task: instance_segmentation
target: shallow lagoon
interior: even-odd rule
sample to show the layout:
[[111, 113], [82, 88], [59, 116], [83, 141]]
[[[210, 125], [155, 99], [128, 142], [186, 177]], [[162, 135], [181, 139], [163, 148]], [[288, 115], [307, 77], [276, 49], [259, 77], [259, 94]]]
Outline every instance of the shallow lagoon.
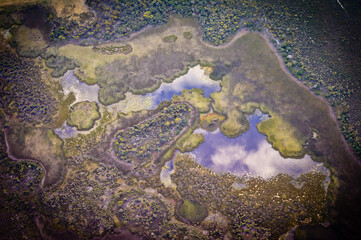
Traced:
[[151, 93], [147, 93], [144, 97], [149, 97], [152, 101], [153, 107], [157, 107], [162, 101], [167, 100], [167, 101], [171, 100], [174, 95], [180, 95], [182, 90], [185, 89], [201, 88], [204, 92], [204, 96], [208, 98], [211, 93], [221, 90], [220, 81], [215, 81], [209, 78], [205, 73], [204, 69], [201, 68], [200, 65], [198, 65], [189, 69], [188, 73], [180, 77], [175, 79], [172, 83], [164, 83], [155, 91]]
[[205, 142], [201, 144], [198, 148], [190, 153], [195, 156], [196, 162], [217, 172], [228, 172], [240, 176], [261, 177], [265, 179], [275, 176], [281, 173], [287, 174], [296, 178], [303, 173], [313, 171], [318, 171], [327, 173], [328, 169], [321, 164], [313, 161], [310, 156], [306, 155], [301, 159], [284, 158], [267, 142], [266, 137], [258, 132], [256, 125], [263, 120], [269, 117], [258, 110], [253, 115], [247, 116], [251, 127], [248, 131], [240, 136], [233, 138], [227, 138], [218, 130], [214, 132], [208, 132], [202, 129], [197, 129], [194, 133], [202, 133], [205, 138]]
[[[205, 70], [198, 65], [189, 69], [188, 73], [176, 79], [171, 83], [162, 83], [160, 87], [156, 91], [143, 95], [135, 95], [129, 92], [126, 93], [126, 98], [118, 103], [112, 104], [107, 107], [109, 111], [115, 113], [120, 112], [127, 113], [133, 111], [139, 111], [145, 109], [149, 110], [154, 109], [163, 101], [167, 100], [167, 101], [171, 100], [174, 95], [180, 95], [183, 89], [201, 88], [204, 92], [204, 96], [208, 97], [213, 92], [221, 90], [220, 81], [216, 81], [212, 80], [205, 74]], [[97, 102], [100, 106], [104, 106], [98, 100], [99, 85], [94, 85], [90, 86], [78, 80], [74, 74], [73, 70], [66, 73], [60, 82], [63, 88], [64, 94], [67, 95], [71, 92], [75, 93], [76, 101], [74, 102], [89, 101]], [[55, 129], [55, 133], [59, 135], [62, 139], [76, 136], [78, 132], [75, 128], [71, 127], [64, 123], [62, 127]], [[83, 131], [82, 131], [82, 133], [88, 133]]]
[[221, 90], [220, 81], [215, 81], [211, 79], [205, 74], [205, 70], [200, 67], [200, 64], [194, 67], [189, 69], [188, 73], [180, 77], [175, 79], [172, 83], [162, 83], [160, 87], [156, 90], [154, 92], [148, 93], [142, 96], [130, 93], [126, 93], [126, 99], [114, 104], [107, 106], [113, 111], [120, 111], [126, 113], [132, 111], [137, 111], [145, 109], [149, 110], [157, 108], [160, 103], [165, 100], [170, 101], [174, 95], [180, 95], [182, 90], [185, 89], [201, 88], [204, 92], [204, 96], [208, 98], [211, 93]]
[[[205, 70], [200, 67], [200, 64], [194, 67], [189, 69], [188, 73], [176, 79], [171, 83], [162, 83], [160, 87], [153, 92], [143, 95], [135, 95], [131, 93], [126, 93], [126, 99], [114, 104], [109, 105], [108, 108], [113, 111], [120, 111], [124, 112], [137, 111], [144, 109], [154, 109], [163, 101], [167, 100], [167, 101], [171, 100], [174, 95], [180, 95], [183, 89], [201, 88], [204, 92], [204, 96], [207, 97], [213, 92], [221, 90], [220, 81], [216, 81], [212, 80], [205, 74]], [[98, 97], [99, 85], [94, 85], [90, 86], [78, 80], [74, 74], [73, 70], [66, 73], [60, 82], [63, 88], [64, 94], [67, 95], [71, 92], [74, 92], [76, 98], [76, 102], [85, 101], [92, 101], [99, 103]]]
[[64, 94], [67, 95], [71, 92], [75, 93], [76, 100], [75, 102], [87, 101], [91, 101], [96, 102], [99, 104], [98, 97], [99, 86], [97, 85], [93, 85], [91, 86], [78, 80], [74, 74], [74, 70], [70, 70], [66, 72], [66, 73], [62, 78], [60, 83], [62, 84]]
[[64, 124], [59, 128], [54, 129], [54, 132], [62, 139], [74, 137], [80, 132], [74, 128], [68, 125], [67, 125], [65, 121]]
[[[201, 144], [198, 148], [190, 153], [195, 157], [196, 162], [217, 172], [228, 172], [240, 176], [261, 177], [267, 179], [277, 175], [283, 173], [296, 177], [306, 172], [317, 171], [329, 175], [329, 171], [322, 164], [314, 162], [308, 155], [301, 159], [285, 159], [268, 143], [264, 135], [259, 133], [256, 126], [259, 122], [269, 117], [258, 110], [253, 115], [247, 116], [250, 123], [250, 128], [247, 132], [236, 138], [228, 138], [219, 131], [211, 132], [201, 129], [197, 129], [194, 133], [202, 133], [205, 138], [205, 142]], [[171, 83], [164, 83], [154, 92], [145, 94], [144, 96], [126, 93], [126, 99], [115, 104], [109, 105], [108, 109], [113, 112], [125, 112], [136, 111], [144, 109], [154, 109], [164, 100], [170, 100], [175, 95], [179, 95], [183, 89], [200, 88], [204, 90], [204, 94], [207, 98], [213, 92], [221, 90], [220, 81], [214, 81], [209, 78], [201, 67], [198, 65], [189, 69], [188, 73], [176, 79]], [[94, 101], [101, 105], [98, 100], [98, 93], [99, 87], [96, 85], [90, 86], [81, 82], [77, 79], [72, 71], [68, 71], [61, 81], [64, 91], [64, 95], [74, 91], [76, 98], [76, 102], [83, 101]], [[75, 128], [71, 127], [64, 123], [62, 127], [55, 129], [55, 133], [59, 135], [62, 139], [76, 136], [79, 132]], [[171, 182], [170, 177], [173, 167], [173, 162], [168, 162], [162, 171], [161, 176], [163, 182], [169, 186], [173, 186]]]
[[[258, 132], [256, 125], [260, 122], [268, 118], [268, 115], [261, 113], [258, 109], [254, 114], [247, 117], [250, 124], [250, 129], [245, 133], [240, 136], [233, 138], [229, 138], [223, 135], [218, 128], [215, 132], [209, 132], [202, 129], [196, 129], [193, 133], [202, 133], [205, 138], [205, 142], [200, 145], [197, 149], [189, 153], [193, 156], [196, 162], [218, 173], [226, 173], [228, 172], [241, 177], [261, 177], [265, 179], [269, 179], [280, 174], [286, 174], [295, 178], [299, 177], [301, 174], [315, 171], [323, 174], [329, 176], [330, 174], [329, 170], [321, 163], [314, 162], [309, 155], [305, 155], [302, 159], [283, 158], [276, 150], [272, 148], [271, 144], [267, 142], [266, 137]], [[167, 186], [173, 186], [170, 177], [173, 171], [173, 159], [167, 162], [160, 175], [162, 182]], [[327, 190], [330, 179], [327, 177], [324, 183]], [[297, 188], [301, 184], [296, 181], [293, 183]]]
[[[62, 78], [60, 82], [63, 88], [64, 95], [68, 95], [72, 91], [75, 95], [76, 100], [73, 104], [77, 102], [87, 101], [96, 102], [100, 105], [98, 98], [98, 94], [99, 86], [95, 85], [90, 86], [78, 80], [74, 74], [74, 70], [69, 70]], [[74, 137], [80, 132], [86, 133], [90, 131], [79, 131], [75, 128], [68, 125], [65, 121], [61, 127], [54, 129], [54, 132], [62, 139]], [[102, 109], [99, 110], [102, 111]]]

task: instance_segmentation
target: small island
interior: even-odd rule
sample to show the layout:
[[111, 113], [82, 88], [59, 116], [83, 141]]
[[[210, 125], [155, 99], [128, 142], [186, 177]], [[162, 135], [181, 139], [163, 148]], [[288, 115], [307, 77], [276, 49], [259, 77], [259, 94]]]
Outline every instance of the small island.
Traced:
[[99, 109], [98, 104], [94, 102], [85, 101], [83, 102], [79, 102], [75, 104], [70, 107], [70, 113], [69, 118], [67, 122], [68, 125], [74, 127], [78, 130], [80, 131], [89, 130], [93, 127], [96, 121], [96, 120], [100, 119], [101, 115], [99, 111]]

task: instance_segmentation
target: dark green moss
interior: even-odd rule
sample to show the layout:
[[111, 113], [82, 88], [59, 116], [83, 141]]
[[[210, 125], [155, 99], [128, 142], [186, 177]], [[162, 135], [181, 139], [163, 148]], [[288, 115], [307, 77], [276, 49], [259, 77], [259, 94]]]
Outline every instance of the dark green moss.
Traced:
[[167, 43], [171, 43], [177, 41], [178, 37], [175, 35], [171, 35], [163, 37], [163, 39], [162, 40]]
[[183, 218], [192, 223], [198, 223], [205, 219], [206, 218], [208, 214], [207, 210], [205, 206], [197, 202], [186, 199], [185, 199], [181, 205], [179, 206], [178, 211], [179, 215]]

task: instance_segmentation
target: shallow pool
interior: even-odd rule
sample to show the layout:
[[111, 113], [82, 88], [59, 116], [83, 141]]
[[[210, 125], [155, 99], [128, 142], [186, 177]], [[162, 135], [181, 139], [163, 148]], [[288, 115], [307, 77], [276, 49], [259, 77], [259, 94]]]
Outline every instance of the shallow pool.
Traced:
[[[129, 92], [126, 93], [126, 98], [120, 102], [107, 106], [107, 109], [111, 112], [115, 113], [120, 112], [127, 113], [133, 111], [147, 110], [154, 109], [163, 101], [167, 100], [167, 101], [171, 100], [174, 95], [180, 95], [183, 89], [201, 88], [204, 92], [204, 96], [208, 97], [213, 92], [221, 90], [220, 81], [211, 80], [205, 73], [206, 72], [198, 65], [189, 69], [188, 73], [176, 79], [171, 83], [162, 83], [160, 87], [156, 91], [142, 95], [135, 95]], [[74, 70], [69, 70], [62, 78], [60, 82], [63, 88], [64, 94], [67, 95], [71, 92], [75, 93], [76, 101], [74, 102], [89, 101], [96, 102], [102, 106], [98, 99], [99, 85], [94, 85], [90, 86], [78, 80], [74, 74]], [[55, 131], [62, 139], [76, 136], [78, 132], [75, 128], [71, 127], [64, 123], [62, 127], [55, 129]], [[82, 133], [88, 133], [86, 132], [82, 131]]]
[[205, 75], [204, 70], [198, 65], [189, 69], [188, 73], [180, 77], [175, 79], [172, 83], [164, 83], [155, 91], [151, 93], [147, 93], [144, 97], [150, 98], [152, 102], [154, 107], [158, 106], [162, 101], [167, 100], [171, 100], [174, 95], [180, 95], [182, 90], [185, 89], [201, 88], [204, 92], [204, 96], [208, 98], [211, 93], [221, 90], [220, 81], [215, 81], [209, 78], [209, 76]]
[[172, 83], [162, 83], [160, 87], [156, 90], [154, 92], [148, 93], [142, 96], [140, 95], [135, 95], [131, 93], [126, 93], [126, 99], [114, 104], [107, 106], [113, 112], [120, 111], [126, 113], [132, 111], [137, 111], [145, 109], [149, 110], [157, 108], [160, 103], [165, 100], [170, 101], [174, 95], [180, 95], [182, 90], [185, 89], [201, 88], [204, 92], [204, 96], [208, 98], [211, 93], [221, 90], [220, 81], [215, 81], [211, 79], [205, 74], [204, 70], [198, 65], [189, 69], [188, 73], [180, 77], [175, 79]]
[[74, 70], [68, 70], [62, 78], [60, 82], [63, 88], [64, 94], [67, 95], [71, 92], [75, 93], [76, 100], [75, 102], [87, 101], [91, 101], [99, 103], [98, 98], [99, 85], [91, 85], [91, 86], [78, 80], [74, 74]]
[[194, 133], [202, 133], [206, 140], [196, 149], [190, 153], [195, 157], [196, 162], [217, 172], [228, 172], [240, 176], [261, 177], [265, 179], [284, 173], [294, 177], [298, 176], [305, 172], [316, 171], [322, 172], [326, 174], [329, 170], [320, 163], [314, 162], [310, 156], [306, 155], [301, 159], [284, 158], [267, 142], [266, 137], [258, 132], [256, 125], [260, 122], [269, 117], [265, 114], [263, 114], [257, 109], [254, 115], [247, 116], [251, 127], [248, 131], [240, 136], [233, 138], [227, 138], [218, 129], [214, 132], [208, 132], [202, 129], [197, 129]]

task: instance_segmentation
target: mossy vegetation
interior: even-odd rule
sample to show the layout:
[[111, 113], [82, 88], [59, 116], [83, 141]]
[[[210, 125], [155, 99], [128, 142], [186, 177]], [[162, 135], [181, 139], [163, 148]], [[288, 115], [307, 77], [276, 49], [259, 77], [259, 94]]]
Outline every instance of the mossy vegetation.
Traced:
[[[151, 92], [158, 88], [161, 83], [161, 79], [173, 79], [173, 75], [174, 75], [185, 70], [187, 64], [193, 62], [194, 58], [188, 54], [176, 52], [168, 53], [164, 50], [160, 50], [150, 56], [140, 58], [136, 57], [132, 57], [134, 64], [117, 59], [110, 63], [97, 68], [96, 72], [99, 77], [96, 83], [100, 86], [99, 95], [99, 101], [106, 105], [117, 102], [125, 98], [125, 93], [129, 91], [135, 94], [144, 94], [147, 92]], [[146, 72], [142, 70], [147, 69]]]
[[183, 35], [184, 38], [188, 40], [192, 39], [193, 35], [192, 32], [184, 32]]
[[222, 121], [220, 129], [223, 134], [228, 137], [236, 137], [247, 131], [249, 128], [249, 124], [247, 119], [244, 113], [236, 109], [235, 107], [242, 102], [234, 102], [233, 96], [238, 96], [242, 97], [242, 94], [245, 89], [241, 91], [239, 87], [232, 87], [232, 83], [230, 77], [226, 77], [221, 81], [222, 90], [219, 92], [212, 93], [211, 97], [214, 101], [212, 105], [214, 112], [227, 116], [226, 120]]
[[67, 124], [74, 127], [78, 130], [82, 131], [83, 130], [88, 130], [92, 128], [97, 120], [100, 119], [101, 115], [99, 111], [98, 103], [94, 102], [84, 101], [85, 102], [80, 102], [76, 103], [70, 107], [69, 120], [68, 118]]
[[239, 112], [235, 110], [228, 113], [227, 118], [221, 125], [221, 132], [226, 136], [230, 138], [232, 137], [236, 137], [247, 131], [250, 128], [249, 123], [246, 117], [243, 113]]
[[172, 99], [172, 101], [186, 101], [190, 103], [192, 105], [201, 113], [206, 113], [210, 111], [211, 99], [203, 96], [205, 92], [201, 89], [194, 89], [188, 90], [190, 89], [186, 89], [182, 90], [181, 95], [174, 95]]
[[303, 147], [303, 143], [297, 137], [296, 133], [296, 129], [294, 128], [288, 123], [281, 118], [277, 116], [272, 116], [271, 118], [261, 122], [257, 126], [258, 131], [267, 136], [267, 140], [272, 144], [273, 148], [278, 149], [282, 156], [285, 156], [294, 158], [303, 157], [305, 152]]
[[200, 124], [201, 128], [205, 129], [208, 131], [214, 131], [219, 128], [221, 124], [226, 118], [224, 115], [221, 115], [214, 112], [213, 112], [206, 114], [202, 114], [200, 117]]
[[178, 37], [176, 35], [172, 34], [173, 35], [169, 35], [162, 38], [163, 42], [169, 43], [173, 43], [173, 42], [177, 41]]
[[69, 93], [69, 94], [63, 101], [59, 102], [58, 107], [58, 112], [53, 121], [54, 121], [53, 128], [61, 127], [61, 126], [69, 117], [69, 109], [70, 105], [74, 103], [76, 99], [75, 96], [76, 95], [72, 92]]
[[177, 143], [176, 145], [178, 149], [182, 152], [189, 152], [195, 150], [199, 145], [205, 141], [203, 134], [198, 134], [186, 133]]
[[51, 72], [51, 76], [55, 78], [61, 77], [62, 76], [69, 70], [74, 70], [76, 66], [75, 62], [72, 60], [66, 57], [62, 56], [49, 56], [51, 57], [47, 58], [45, 62], [46, 66], [52, 69], [55, 69]]
[[223, 63], [218, 63], [214, 66], [212, 66], [212, 70], [210, 74], [209, 75], [210, 78], [214, 80], [222, 80], [223, 77], [229, 73], [231, 69], [230, 66], [227, 66]]
[[131, 45], [127, 43], [126, 43], [122, 45], [112, 45], [106, 46], [108, 45], [98, 47], [96, 46], [93, 47], [93, 51], [98, 52], [104, 54], [110, 55], [115, 54], [129, 54], [133, 50]]
[[105, 125], [112, 121], [114, 121], [114, 116], [113, 116], [105, 109], [102, 114], [102, 118], [99, 121], [99, 126], [98, 126], [89, 133], [87, 134], [78, 133], [75, 137], [65, 139], [64, 147], [64, 151], [65, 157], [70, 158], [68, 157], [80, 156], [78, 157], [85, 155], [90, 150], [88, 149], [93, 149], [101, 140], [105, 131]]
[[179, 215], [186, 220], [192, 223], [196, 223], [200, 222], [206, 218], [208, 214], [207, 211], [207, 209], [202, 204], [186, 199], [184, 199], [182, 205], [181, 203], [178, 209], [178, 211]]
[[34, 58], [38, 56], [45, 51], [49, 44], [45, 41], [43, 36], [40, 30], [35, 28], [29, 28], [24, 25], [20, 26], [14, 30], [14, 40], [16, 41], [18, 54], [23, 57], [29, 57]]
[[241, 111], [247, 115], [250, 115], [254, 113], [256, 109], [260, 109], [264, 111], [262, 112], [267, 112], [266, 108], [265, 110], [264, 107], [265, 106], [261, 106], [257, 103], [253, 102], [248, 102], [246, 103], [241, 105], [240, 107]]

